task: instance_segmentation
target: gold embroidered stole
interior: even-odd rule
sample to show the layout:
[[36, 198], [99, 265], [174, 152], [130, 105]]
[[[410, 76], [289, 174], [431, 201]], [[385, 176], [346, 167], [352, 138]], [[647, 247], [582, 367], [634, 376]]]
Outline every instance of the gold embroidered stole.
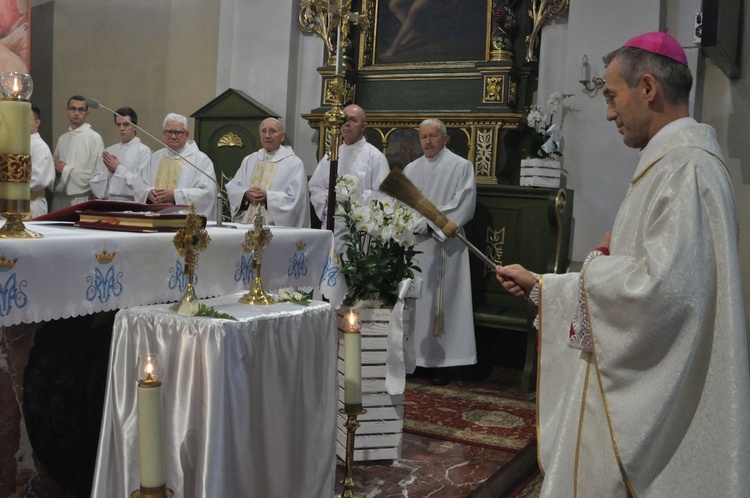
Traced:
[[154, 186], [159, 189], [175, 189], [177, 186], [179, 175], [183, 162], [182, 158], [170, 158], [166, 156], [161, 159]]
[[249, 187], [256, 187], [265, 190], [269, 190], [275, 178], [279, 166], [279, 162], [272, 163], [265, 155], [264, 158], [257, 161], [252, 174]]

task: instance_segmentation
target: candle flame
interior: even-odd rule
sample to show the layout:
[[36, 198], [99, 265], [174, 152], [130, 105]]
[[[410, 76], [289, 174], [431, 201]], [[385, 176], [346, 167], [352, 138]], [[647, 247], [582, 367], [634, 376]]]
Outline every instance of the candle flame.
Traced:
[[19, 80], [17, 76], [13, 78], [13, 90], [14, 94], [17, 94], [20, 90]]

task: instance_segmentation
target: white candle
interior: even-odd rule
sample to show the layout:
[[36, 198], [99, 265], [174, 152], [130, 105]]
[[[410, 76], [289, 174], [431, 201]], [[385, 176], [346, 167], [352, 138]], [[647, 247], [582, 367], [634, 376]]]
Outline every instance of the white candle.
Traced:
[[362, 393], [361, 354], [361, 335], [357, 327], [358, 315], [352, 309], [346, 317], [348, 324], [347, 329], [344, 334], [345, 395], [344, 400], [345, 405], [353, 409], [360, 409], [362, 404]]
[[31, 105], [28, 101], [12, 100], [2, 100], [0, 103], [0, 153], [23, 154], [30, 154], [30, 133]]
[[[157, 488], [166, 485], [165, 470], [165, 464], [163, 414], [161, 388], [161, 382], [155, 377], [148, 378], [148, 376], [139, 381], [137, 391], [140, 470], [140, 487], [145, 488]], [[146, 373], [154, 372], [155, 367], [152, 362], [146, 361]]]
[[[3, 99], [0, 103], [0, 154], [26, 155], [30, 154], [30, 129], [31, 105], [28, 101], [10, 100]], [[0, 182], [0, 212], [6, 212], [17, 211], [20, 206], [21, 211], [28, 211], [28, 203], [30, 199], [30, 183], [26, 181], [14, 181], [10, 182]], [[12, 172], [12, 177], [20, 173], [12, 168], [2, 172], [6, 175]], [[13, 201], [25, 201], [24, 205], [19, 206]], [[27, 167], [31, 168], [30, 161]], [[27, 177], [30, 178], [30, 170]], [[11, 165], [10, 161], [6, 166]]]

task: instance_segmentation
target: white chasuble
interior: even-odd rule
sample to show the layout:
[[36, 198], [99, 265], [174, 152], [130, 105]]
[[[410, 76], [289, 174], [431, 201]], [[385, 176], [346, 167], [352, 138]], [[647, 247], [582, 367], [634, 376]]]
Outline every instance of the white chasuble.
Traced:
[[750, 496], [750, 373], [738, 255], [738, 232], [731, 184], [713, 129], [687, 118], [660, 130], [645, 150], [614, 224], [609, 256], [595, 256], [583, 270], [582, 286], [594, 350], [588, 354], [566, 346], [568, 330], [578, 299], [578, 274], [543, 275], [541, 284], [538, 400], [539, 462], [545, 475], [542, 496], [632, 496], [643, 497], [686, 496], [698, 497]]
[[281, 145], [277, 150], [269, 153], [262, 149], [246, 157], [232, 180], [226, 184], [226, 189], [233, 221], [241, 223], [251, 223], [252, 210], [245, 199], [245, 192], [252, 187], [263, 188], [266, 192], [266, 224], [303, 228], [310, 228], [310, 208], [307, 178], [303, 163], [294, 153], [291, 147]]
[[[455, 238], [446, 239], [437, 227], [431, 224], [431, 235], [417, 236], [418, 244], [415, 249], [421, 253], [416, 256], [423, 280], [422, 297], [416, 300], [414, 343], [417, 367], [441, 367], [476, 364], [476, 351], [473, 322], [472, 299], [468, 251], [463, 243]], [[476, 203], [476, 189], [473, 164], [445, 148], [432, 159], [423, 156], [405, 167], [404, 173], [445, 216], [456, 223], [463, 234], [463, 226], [473, 217]]]
[[212, 161], [207, 155], [200, 151], [194, 141], [189, 140], [184, 148], [178, 151], [179, 155], [165, 148], [154, 152], [148, 164], [139, 171], [141, 181], [135, 193], [137, 202], [146, 202], [149, 191], [154, 188], [161, 188], [174, 189], [175, 205], [194, 205], [197, 213], [206, 216], [208, 220], [216, 220], [216, 211], [218, 191], [218, 185]]

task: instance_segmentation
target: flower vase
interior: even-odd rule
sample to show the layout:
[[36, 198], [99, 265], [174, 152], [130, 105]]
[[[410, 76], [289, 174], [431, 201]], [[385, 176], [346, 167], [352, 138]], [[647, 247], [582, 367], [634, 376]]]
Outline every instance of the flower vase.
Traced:
[[554, 188], [560, 187], [561, 181], [564, 177], [564, 172], [561, 161], [555, 158], [529, 158], [521, 160], [520, 177], [520, 186], [530, 186]]
[[[361, 323], [362, 373], [362, 406], [367, 412], [356, 419], [360, 423], [354, 443], [354, 461], [395, 460], [400, 459], [403, 424], [403, 412], [404, 394], [390, 395], [386, 389], [386, 364], [389, 324], [393, 315], [393, 310], [388, 308], [357, 309]], [[350, 310], [343, 305], [337, 312], [339, 319], [339, 348], [338, 352], [339, 392], [338, 407], [344, 409], [344, 359], [343, 328], [347, 326], [345, 316]], [[346, 454], [346, 414], [338, 413], [336, 454], [344, 461]], [[411, 313], [404, 313], [404, 329], [411, 323]], [[413, 310], [415, 299], [408, 299], [407, 307]]]

